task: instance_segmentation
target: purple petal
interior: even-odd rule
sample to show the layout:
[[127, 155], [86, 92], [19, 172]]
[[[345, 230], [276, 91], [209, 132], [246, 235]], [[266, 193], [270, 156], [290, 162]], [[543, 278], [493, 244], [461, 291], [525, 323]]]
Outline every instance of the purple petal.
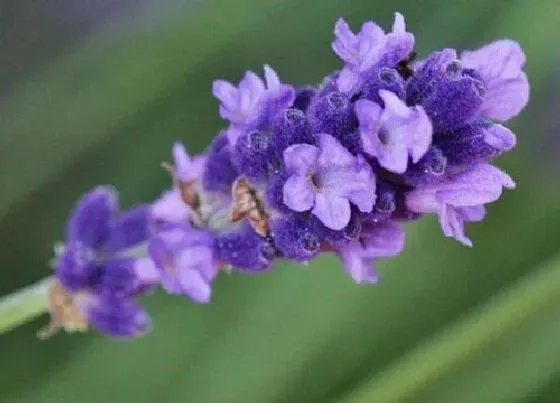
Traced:
[[475, 69], [483, 78], [487, 87], [484, 103], [481, 108], [481, 113], [486, 116], [505, 121], [517, 115], [527, 104], [529, 96], [529, 85], [526, 74], [522, 71], [525, 60], [525, 55], [517, 42], [510, 40], [499, 40], [477, 50], [464, 52], [461, 56], [461, 60], [466, 67]]
[[406, 59], [412, 51], [414, 47], [414, 43], [415, 39], [413, 34], [407, 32], [403, 15], [397, 12], [395, 16], [392, 32], [386, 35], [382, 58], [382, 63], [385, 65], [394, 66], [399, 62]]
[[483, 204], [477, 206], [459, 207], [455, 209], [463, 219], [464, 221], [471, 222], [475, 222], [482, 221], [486, 214], [486, 210]]
[[484, 101], [480, 111], [481, 115], [493, 118], [502, 121], [506, 121], [518, 115], [527, 104], [529, 99], [530, 89], [528, 80], [525, 73], [520, 73], [518, 78], [500, 82], [492, 86], [487, 89]]
[[441, 203], [437, 198], [437, 193], [438, 187], [431, 185], [427, 185], [429, 186], [420, 187], [410, 192], [406, 193], [406, 207], [410, 210], [414, 212], [421, 213], [435, 213], [439, 210]]
[[379, 282], [379, 279], [373, 263], [373, 259], [364, 259], [362, 252], [363, 251], [358, 241], [352, 241], [339, 250], [339, 255], [343, 264], [344, 269], [349, 276], [358, 284], [375, 284]]
[[192, 209], [184, 202], [179, 191], [176, 188], [163, 193], [158, 200], [153, 203], [150, 210], [150, 215], [152, 219], [165, 221], [168, 222], [187, 222], [192, 213]]
[[181, 181], [188, 181], [192, 180], [191, 166], [192, 162], [184, 146], [179, 142], [175, 142], [172, 148], [172, 155], [176, 178]]
[[440, 225], [445, 236], [454, 238], [461, 243], [467, 246], [472, 247], [472, 242], [466, 235], [464, 231], [464, 222], [462, 218], [454, 207], [448, 205], [444, 205], [439, 213], [439, 219]]
[[103, 263], [99, 268], [95, 286], [93, 287], [95, 295], [119, 298], [125, 298], [134, 296], [140, 290], [140, 284], [136, 275], [135, 267], [136, 263], [136, 258], [112, 258]]
[[191, 182], [199, 179], [202, 173], [205, 161], [205, 156], [195, 156], [193, 159], [189, 156], [184, 146], [179, 142], [175, 142], [172, 148], [173, 165], [175, 172], [175, 177], [182, 182]]
[[80, 242], [92, 249], [100, 247], [107, 235], [110, 221], [113, 215], [117, 210], [117, 193], [115, 189], [109, 186], [99, 186], [93, 189], [80, 199], [74, 208], [67, 226], [66, 233], [67, 242]]
[[424, 110], [421, 106], [411, 107], [412, 113], [410, 120], [407, 124], [408, 130], [413, 133], [413, 134], [409, 143], [409, 149], [413, 163], [417, 163], [427, 152], [432, 142], [432, 128], [431, 121]]
[[265, 65], [264, 68], [265, 80], [267, 89], [271, 90], [280, 87], [281, 83], [281, 82], [277, 74], [274, 69], [268, 65]]
[[357, 159], [355, 167], [354, 185], [348, 194], [349, 200], [355, 205], [356, 205], [361, 212], [372, 212], [376, 199], [376, 179], [370, 165], [369, 165], [360, 154]]
[[262, 119], [267, 124], [271, 124], [287, 109], [293, 106], [295, 98], [295, 90], [291, 85], [282, 84], [277, 87], [267, 92], [266, 101], [264, 106]]
[[88, 288], [96, 274], [96, 266], [94, 262], [95, 256], [93, 252], [79, 243], [71, 243], [66, 246], [55, 267], [55, 276], [65, 288], [73, 292], [77, 292]]
[[134, 263], [133, 270], [140, 284], [146, 286], [155, 284], [160, 281], [161, 275], [155, 264], [151, 258], [146, 257], [142, 258], [136, 259]]
[[405, 238], [405, 234], [399, 225], [388, 221], [387, 223], [381, 224], [365, 229], [362, 234], [363, 256], [370, 258], [389, 257], [398, 255], [404, 248]]
[[319, 148], [308, 144], [295, 144], [286, 148], [283, 153], [284, 161], [288, 170], [293, 173], [304, 175], [312, 173], [317, 163], [319, 155]]
[[342, 230], [349, 223], [351, 214], [350, 202], [346, 198], [338, 196], [334, 194], [328, 194], [316, 193], [315, 204], [313, 208], [312, 213], [327, 227], [334, 230]]
[[[427, 151], [431, 143], [432, 131], [430, 120], [421, 107], [414, 107], [410, 108], [394, 94], [388, 91], [380, 90], [379, 94], [385, 105], [380, 121], [381, 128], [373, 137], [365, 134], [361, 137], [369, 137], [370, 144], [364, 145], [364, 149], [377, 158], [380, 164], [385, 168], [396, 173], [404, 173], [407, 169], [409, 153], [412, 157], [413, 162], [418, 162]], [[368, 104], [370, 110], [374, 109], [374, 105]]]
[[371, 212], [375, 201], [375, 178], [369, 164], [361, 157], [355, 159], [352, 165], [344, 166], [338, 166], [334, 165], [323, 172], [320, 177], [320, 191], [328, 198], [334, 196], [345, 198], [353, 202], [361, 212]]
[[514, 148], [516, 144], [516, 139], [515, 134], [505, 127], [501, 125], [495, 124], [487, 128], [484, 132], [484, 141], [489, 145], [495, 148], [500, 151], [508, 151]]
[[315, 198], [315, 192], [310, 181], [306, 176], [294, 175], [289, 178], [284, 185], [283, 192], [283, 200], [284, 204], [294, 211], [301, 212], [310, 210], [312, 208]]
[[212, 92], [214, 97], [218, 99], [221, 103], [220, 108], [220, 117], [232, 121], [236, 120], [237, 116], [238, 102], [238, 92], [237, 88], [230, 83], [226, 81], [222, 80], [215, 80], [213, 84]]
[[477, 206], [495, 201], [500, 197], [503, 187], [510, 189], [515, 188], [515, 183], [507, 174], [495, 167], [489, 164], [479, 164], [468, 171], [461, 173], [450, 178], [443, 182], [420, 187], [406, 195], [406, 205], [411, 211], [425, 213], [430, 213], [439, 212], [443, 204], [448, 204], [454, 207], [468, 207]]
[[220, 116], [235, 125], [251, 125], [261, 112], [261, 107], [260, 102], [265, 92], [264, 82], [253, 72], [247, 71], [237, 88], [227, 82], [222, 80], [218, 80], [213, 83], [213, 95], [220, 100]]
[[320, 154], [318, 160], [319, 167], [329, 167], [332, 165], [352, 165], [354, 162], [354, 156], [335, 138], [327, 134], [319, 134], [317, 135], [319, 142]]
[[211, 296], [211, 287], [208, 281], [203, 277], [201, 273], [195, 270], [186, 269], [181, 271], [179, 275], [179, 280], [182, 294], [188, 295], [193, 301], [200, 303], [206, 303], [210, 302]]
[[343, 19], [339, 19], [335, 25], [335, 40], [332, 45], [333, 51], [354, 70], [358, 72], [363, 72], [370, 68], [379, 60], [385, 41], [385, 35], [382, 29], [373, 22], [367, 22], [363, 24], [360, 31], [357, 35], [353, 34], [348, 25]]
[[[207, 233], [182, 226], [178, 226], [170, 230], [160, 233], [149, 242], [148, 252], [160, 273], [162, 286], [168, 293], [187, 295], [199, 302], [204, 302], [204, 295], [209, 295], [205, 290], [216, 273], [217, 266], [212, 251], [212, 240]], [[202, 278], [206, 286], [201, 285]]]
[[265, 86], [263, 82], [259, 76], [255, 73], [247, 70], [243, 78], [240, 82], [238, 87], [240, 92], [241, 98], [240, 102], [241, 104], [241, 109], [245, 110], [253, 105], [258, 101], [265, 90]]
[[383, 110], [378, 104], [372, 101], [364, 99], [361, 99], [355, 102], [355, 110], [360, 126], [360, 133], [364, 152], [372, 156], [377, 156], [379, 147], [379, 139], [378, 137], [381, 126], [380, 118]]
[[392, 32], [398, 34], [402, 34], [406, 32], [405, 20], [403, 15], [399, 12], [395, 12], [394, 15], [394, 22], [392, 28]]
[[370, 68], [379, 60], [382, 55], [383, 48], [385, 44], [385, 33], [378, 25], [371, 21], [363, 24], [358, 36], [358, 40], [356, 49], [358, 57], [356, 61], [357, 63], [357, 67], [360, 72], [364, 72]]
[[148, 332], [151, 327], [151, 321], [149, 315], [131, 300], [123, 299], [125, 300], [110, 298], [108, 299], [101, 299], [92, 303], [88, 306], [87, 313], [88, 321], [98, 332], [117, 338], [127, 338], [140, 336]]
[[354, 60], [355, 56], [353, 53], [353, 45], [357, 39], [353, 32], [351, 31], [349, 26], [344, 19], [340, 18], [336, 22], [334, 30], [335, 41], [333, 41], [332, 46], [333, 51], [345, 62], [350, 62]]
[[437, 193], [438, 200], [456, 207], [463, 207], [479, 205], [489, 203], [498, 199], [502, 192], [502, 187], [511, 188], [516, 187], [513, 181], [507, 174], [495, 167], [489, 164], [479, 164], [470, 170], [454, 177], [452, 182], [449, 186], [440, 188]]
[[135, 246], [147, 240], [150, 234], [149, 222], [150, 212], [150, 207], [146, 205], [140, 205], [118, 214], [111, 224], [109, 230], [108, 235], [103, 247], [105, 251], [115, 252]]
[[338, 90], [342, 93], [347, 94], [352, 94], [356, 92], [361, 82], [361, 75], [348, 67], [344, 67], [339, 73], [336, 82]]

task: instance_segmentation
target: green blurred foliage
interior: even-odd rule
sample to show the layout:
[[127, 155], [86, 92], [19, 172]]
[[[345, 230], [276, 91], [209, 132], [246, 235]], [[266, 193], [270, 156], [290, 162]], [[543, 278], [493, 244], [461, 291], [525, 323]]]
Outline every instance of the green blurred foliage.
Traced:
[[120, 16], [48, 63], [26, 73], [0, 102], [0, 263], [0, 295], [47, 275], [52, 242], [62, 237], [65, 217], [75, 198], [96, 183], [111, 183], [120, 188], [122, 205], [154, 198], [170, 183], [158, 163], [168, 158], [170, 142], [180, 137], [193, 151], [201, 151], [221, 125], [210, 89], [213, 78], [238, 79], [246, 68], [259, 70], [265, 62], [274, 66], [286, 82], [313, 83], [339, 65], [330, 48], [333, 22], [341, 15], [355, 25], [372, 18], [387, 27], [395, 10], [405, 13], [410, 30], [416, 34], [419, 55], [440, 47], [475, 48], [494, 38], [513, 37], [524, 46], [528, 58], [527, 69], [533, 89], [531, 105], [510, 125], [518, 135], [519, 148], [499, 162], [517, 179], [518, 187], [489, 208], [489, 219], [468, 228], [476, 247], [469, 250], [443, 237], [433, 218], [408, 225], [407, 250], [400, 256], [381, 263], [382, 283], [374, 287], [354, 285], [343, 273], [337, 260], [326, 256], [305, 269], [285, 264], [262, 276], [224, 275], [216, 284], [214, 301], [206, 307], [158, 293], [145, 300], [154, 318], [154, 331], [143, 339], [123, 344], [94, 335], [60, 335], [44, 343], [33, 337], [45, 317], [0, 337], [0, 402], [8, 402], [268, 402], [560, 402], [560, 358], [557, 347], [560, 330], [560, 262], [557, 257], [560, 235], [560, 190], [554, 177], [548, 176], [539, 154], [557, 151], [529, 147], [529, 143], [541, 144], [539, 107], [549, 102], [548, 84], [559, 71], [554, 62], [558, 3], [552, 0], [520, 1], [387, 1], [206, 0], [195, 4], [183, 0], [180, 7], [144, 7]]

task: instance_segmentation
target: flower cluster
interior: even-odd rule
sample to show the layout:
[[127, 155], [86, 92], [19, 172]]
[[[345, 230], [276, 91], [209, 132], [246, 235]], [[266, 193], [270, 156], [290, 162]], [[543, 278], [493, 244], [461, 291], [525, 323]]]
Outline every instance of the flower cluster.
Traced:
[[[444, 235], [471, 247], [471, 240], [465, 235], [465, 223], [483, 220], [486, 204], [498, 200], [504, 188], [515, 188], [513, 180], [489, 161], [515, 146], [516, 138], [502, 123], [518, 114], [528, 101], [529, 85], [523, 69], [524, 55], [518, 43], [503, 39], [477, 50], [458, 53], [452, 49], [437, 51], [415, 62], [414, 35], [406, 31], [403, 15], [396, 13], [392, 30], [387, 33], [373, 22], [366, 22], [356, 34], [342, 18], [335, 25], [332, 49], [343, 62], [341, 69], [326, 77], [318, 87], [295, 87], [281, 82], [273, 68], [264, 66], [264, 80], [249, 70], [237, 86], [222, 80], [214, 81], [212, 92], [220, 102], [219, 114], [229, 124], [213, 140], [203, 155], [190, 157], [180, 142], [172, 147], [172, 164], [168, 165], [174, 184], [154, 202], [117, 215], [113, 190], [98, 187], [82, 198], [70, 220], [66, 242], [56, 262], [53, 296], [65, 295], [64, 304], [54, 304], [53, 317], [58, 325], [68, 328], [90, 325], [106, 334], [119, 337], [134, 336], [148, 329], [148, 316], [134, 303], [134, 297], [159, 283], [167, 293], [184, 295], [201, 304], [211, 300], [212, 283], [223, 269], [255, 273], [270, 269], [276, 259], [287, 259], [305, 264], [324, 251], [337, 255], [349, 276], [357, 283], [377, 283], [375, 260], [399, 254], [405, 245], [402, 223], [432, 212], [437, 215]], [[133, 246], [146, 254], [139, 258], [129, 249]]]

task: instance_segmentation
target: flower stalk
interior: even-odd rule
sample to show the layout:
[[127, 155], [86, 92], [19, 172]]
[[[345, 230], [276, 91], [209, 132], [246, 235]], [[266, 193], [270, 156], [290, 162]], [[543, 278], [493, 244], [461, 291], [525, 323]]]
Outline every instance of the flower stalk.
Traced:
[[0, 298], [0, 334], [7, 332], [31, 320], [48, 311], [47, 297], [49, 285], [52, 277], [48, 277], [12, 293]]

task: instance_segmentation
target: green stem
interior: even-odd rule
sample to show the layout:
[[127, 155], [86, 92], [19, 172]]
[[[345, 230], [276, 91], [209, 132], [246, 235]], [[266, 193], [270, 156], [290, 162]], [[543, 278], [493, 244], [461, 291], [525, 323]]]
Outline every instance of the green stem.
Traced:
[[0, 334], [11, 330], [25, 323], [46, 312], [48, 308], [47, 303], [47, 290], [50, 278], [45, 278], [32, 285], [26, 287], [0, 298]]

